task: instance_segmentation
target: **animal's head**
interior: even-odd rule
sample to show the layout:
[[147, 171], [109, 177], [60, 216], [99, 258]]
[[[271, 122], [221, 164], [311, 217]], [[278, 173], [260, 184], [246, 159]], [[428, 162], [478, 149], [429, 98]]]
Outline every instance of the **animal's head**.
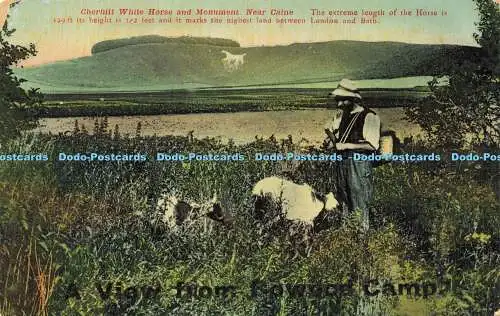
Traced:
[[209, 204], [209, 206], [211, 210], [207, 213], [205, 215], [211, 219], [222, 223], [226, 225], [230, 225], [233, 223], [233, 219], [230, 214], [223, 209], [221, 202], [216, 193], [215, 193], [212, 199]]
[[339, 205], [339, 204], [332, 191], [325, 196], [325, 205], [324, 207], [326, 211], [331, 211], [336, 209]]
[[313, 221], [313, 231], [316, 233], [334, 227], [338, 227], [341, 222], [341, 212], [337, 211], [340, 205], [338, 201], [332, 192], [323, 197], [324, 207], [323, 209]]

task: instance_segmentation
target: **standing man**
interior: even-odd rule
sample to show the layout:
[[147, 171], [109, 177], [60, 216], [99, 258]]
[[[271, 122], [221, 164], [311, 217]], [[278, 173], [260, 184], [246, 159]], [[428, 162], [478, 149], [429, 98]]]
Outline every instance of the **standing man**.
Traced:
[[354, 153], [369, 154], [376, 152], [379, 147], [380, 129], [381, 125], [379, 116], [367, 107], [362, 104], [362, 98], [356, 86], [351, 80], [343, 79], [335, 90], [328, 95], [334, 98], [336, 104], [342, 111], [324, 128], [327, 135], [324, 145], [329, 149], [336, 149], [342, 156], [342, 161], [337, 161], [337, 187], [340, 197], [347, 205], [349, 212], [357, 210], [361, 211], [363, 228], [366, 232], [369, 227], [369, 206], [373, 193], [373, 167], [371, 161], [356, 161], [352, 158]]

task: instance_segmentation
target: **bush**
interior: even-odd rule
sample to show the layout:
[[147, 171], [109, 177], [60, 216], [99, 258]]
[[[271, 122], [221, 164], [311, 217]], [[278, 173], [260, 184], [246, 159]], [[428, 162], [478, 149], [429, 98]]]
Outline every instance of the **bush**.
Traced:
[[20, 135], [21, 131], [35, 127], [37, 123], [36, 115], [36, 105], [39, 105], [42, 99], [42, 95], [35, 89], [26, 91], [20, 87], [25, 80], [17, 78], [12, 71], [12, 67], [18, 65], [18, 63], [29, 58], [37, 53], [35, 46], [31, 44], [27, 47], [12, 44], [8, 42], [8, 38], [16, 31], [9, 29], [7, 21], [0, 31], [0, 85], [2, 88], [0, 91], [0, 111], [2, 115], [0, 118], [0, 143]]

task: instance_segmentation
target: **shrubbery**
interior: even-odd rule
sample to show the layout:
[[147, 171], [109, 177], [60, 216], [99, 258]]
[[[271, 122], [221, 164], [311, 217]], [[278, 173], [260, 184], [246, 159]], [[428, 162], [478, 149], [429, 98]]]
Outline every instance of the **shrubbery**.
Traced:
[[26, 47], [12, 44], [7, 40], [16, 31], [9, 28], [7, 21], [0, 30], [0, 111], [3, 115], [0, 119], [0, 142], [20, 135], [21, 131], [32, 128], [37, 124], [35, 107], [41, 103], [42, 96], [37, 89], [33, 89], [26, 91], [21, 88], [21, 84], [26, 81], [15, 76], [12, 67], [27, 59], [32, 56], [35, 56], [37, 52], [33, 43]]
[[[120, 163], [36, 162], [0, 163], [1, 190], [0, 194], [2, 251], [0, 257], [4, 269], [0, 277], [0, 288], [8, 290], [1, 300], [0, 309], [6, 312], [23, 310], [66, 315], [108, 313], [158, 314], [221, 313], [265, 315], [306, 313], [320, 307], [335, 314], [385, 315], [397, 313], [401, 296], [384, 295], [369, 297], [362, 293], [363, 282], [369, 277], [385, 282], [452, 282], [454, 286], [445, 296], [433, 296], [424, 300], [425, 305], [443, 313], [491, 313], [496, 298], [494, 288], [498, 283], [500, 208], [490, 188], [465, 175], [456, 174], [449, 184], [442, 176], [457, 166], [443, 165], [440, 173], [415, 164], [388, 164], [376, 169], [376, 195], [370, 232], [366, 235], [359, 233], [356, 215], [344, 225], [321, 233], [315, 241], [310, 257], [293, 257], [293, 247], [285, 235], [277, 234], [271, 240], [250, 217], [251, 202], [248, 198], [252, 185], [262, 177], [284, 173], [298, 181], [305, 180], [322, 191], [329, 188], [323, 182], [329, 165], [307, 164], [294, 165], [249, 160], [242, 162], [202, 162], [180, 163], [162, 162]], [[98, 127], [99, 133], [90, 136], [77, 130], [75, 135], [26, 138], [10, 145], [20, 151], [45, 151], [53, 156], [58, 152], [185, 152], [240, 152], [251, 156], [252, 152], [300, 150], [292, 140], [259, 140], [244, 146], [223, 144], [216, 140], [187, 137], [146, 137], [126, 138], [109, 136], [109, 128]], [[235, 218], [232, 228], [204, 221], [177, 231], [157, 230], [149, 221], [155, 197], [164, 188], [187, 198], [201, 202], [218, 192], [223, 206]], [[356, 285], [357, 291], [339, 299], [300, 299], [285, 295], [272, 298], [263, 290], [251, 297], [252, 282], [259, 280], [266, 284], [337, 284], [347, 282], [348, 278]], [[176, 292], [167, 290], [176, 287], [178, 282], [212, 287], [234, 285], [242, 292], [225, 302], [216, 297], [200, 299], [176, 298]], [[117, 295], [116, 286], [129, 291], [129, 296]], [[111, 283], [111, 299], [99, 292], [99, 285], [104, 294]], [[147, 296], [133, 296], [144, 288], [149, 291]]]

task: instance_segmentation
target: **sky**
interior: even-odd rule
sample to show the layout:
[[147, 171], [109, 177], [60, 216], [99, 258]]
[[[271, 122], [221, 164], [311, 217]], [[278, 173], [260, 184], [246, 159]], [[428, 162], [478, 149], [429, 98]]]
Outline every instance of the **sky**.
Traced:
[[[269, 45], [285, 45], [298, 42], [316, 42], [337, 40], [386, 41], [414, 43], [476, 45], [472, 36], [478, 16], [472, 0], [348, 0], [190, 0], [143, 0], [139, 1], [127, 0], [23, 0], [10, 11], [9, 25], [17, 29], [12, 41], [19, 44], [34, 43], [39, 51], [38, 55], [25, 62], [26, 67], [91, 55], [91, 47], [97, 42], [111, 39], [153, 34], [168, 36], [197, 36], [226, 38], [238, 41], [243, 47]], [[228, 24], [135, 24], [115, 23], [102, 25], [89, 23], [86, 16], [81, 15], [81, 9], [108, 9], [115, 9], [114, 19], [119, 16], [117, 12], [119, 8], [146, 9], [176, 9], [238, 9], [244, 14], [247, 8], [266, 9], [276, 8], [294, 11], [294, 18], [305, 18], [307, 23], [303, 25], [263, 24], [236, 25]], [[385, 15], [378, 18], [378, 24], [310, 24], [311, 9], [325, 10], [328, 17], [328, 11], [337, 10], [357, 10], [360, 15], [362, 10], [384, 10]], [[416, 9], [437, 10], [440, 16], [400, 16], [402, 8], [415, 14]], [[54, 18], [65, 18], [72, 17], [73, 23], [54, 23]], [[75, 23], [78, 16], [86, 19], [85, 23]], [[389, 12], [396, 12], [397, 16], [390, 16]], [[446, 15], [441, 15], [441, 11], [446, 11]]]

